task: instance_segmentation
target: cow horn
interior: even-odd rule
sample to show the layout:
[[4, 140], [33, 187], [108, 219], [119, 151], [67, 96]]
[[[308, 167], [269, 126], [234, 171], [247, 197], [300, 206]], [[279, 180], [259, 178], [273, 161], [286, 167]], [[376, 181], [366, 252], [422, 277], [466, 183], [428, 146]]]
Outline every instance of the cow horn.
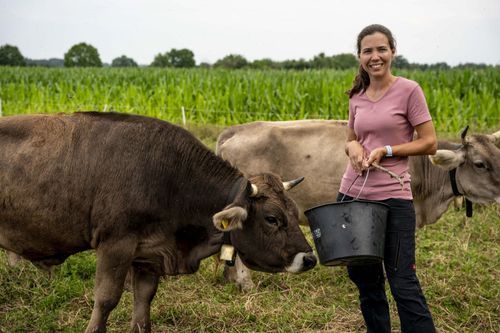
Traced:
[[467, 132], [469, 128], [469, 125], [468, 125], [462, 130], [461, 135], [462, 143], [465, 144], [465, 139]]
[[283, 184], [285, 191], [292, 189], [294, 187], [304, 180], [304, 177], [299, 177], [299, 178], [285, 182], [283, 182]]
[[493, 143], [497, 145], [499, 145], [500, 143], [500, 130], [496, 132], [491, 135]]
[[252, 192], [251, 191], [250, 197], [254, 197], [257, 196], [258, 192], [258, 188], [255, 184], [251, 184]]

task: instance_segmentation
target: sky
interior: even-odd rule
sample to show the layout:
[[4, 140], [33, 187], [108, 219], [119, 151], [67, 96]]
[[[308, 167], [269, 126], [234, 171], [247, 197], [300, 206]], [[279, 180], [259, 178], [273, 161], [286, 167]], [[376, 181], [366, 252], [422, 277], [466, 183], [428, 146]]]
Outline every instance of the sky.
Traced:
[[391, 30], [397, 41], [397, 54], [404, 56], [409, 62], [428, 63], [445, 62], [452, 66], [468, 62], [500, 65], [500, 0], [304, 0], [95, 0], [0, 0], [0, 45], [8, 44], [17, 46], [25, 58], [34, 59], [63, 58], [70, 47], [81, 42], [89, 43], [98, 49], [102, 61], [110, 63], [114, 58], [125, 55], [144, 65], [150, 64], [156, 55], [175, 49], [187, 48], [194, 52], [196, 63], [205, 62], [212, 63], [230, 54], [240, 54], [250, 61], [267, 58], [277, 61], [302, 58], [307, 60], [322, 52], [328, 56], [344, 53], [356, 53], [356, 35], [366, 26], [374, 23], [383, 24]]

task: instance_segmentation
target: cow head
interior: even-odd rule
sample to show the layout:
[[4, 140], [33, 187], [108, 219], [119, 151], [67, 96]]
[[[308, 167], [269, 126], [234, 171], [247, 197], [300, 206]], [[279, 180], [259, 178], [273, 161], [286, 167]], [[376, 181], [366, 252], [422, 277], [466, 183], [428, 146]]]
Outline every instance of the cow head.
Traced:
[[225, 232], [230, 232], [231, 243], [237, 250], [240, 257], [245, 265], [252, 269], [269, 272], [300, 272], [313, 268], [316, 263], [316, 259], [298, 224], [298, 211], [296, 203], [284, 192], [299, 183], [301, 179], [283, 183], [277, 175], [271, 174], [262, 174], [249, 178], [250, 183], [247, 190], [242, 191], [236, 196], [235, 200], [222, 211], [214, 215], [213, 219], [215, 227]]
[[429, 156], [433, 164], [438, 166], [447, 170], [457, 169], [456, 173], [457, 183], [461, 192], [471, 201], [481, 203], [490, 203], [495, 202], [500, 203], [500, 150], [498, 147], [500, 144], [500, 130], [491, 135], [478, 135], [466, 136], [467, 128], [462, 133], [462, 146], [456, 150], [438, 150], [435, 155]]

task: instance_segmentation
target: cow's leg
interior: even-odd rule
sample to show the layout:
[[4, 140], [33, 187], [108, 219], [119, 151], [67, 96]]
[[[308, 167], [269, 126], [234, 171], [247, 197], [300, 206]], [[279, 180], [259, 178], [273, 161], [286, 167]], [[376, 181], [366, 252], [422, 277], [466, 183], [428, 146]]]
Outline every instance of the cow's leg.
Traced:
[[128, 239], [124, 240], [109, 240], [104, 244], [100, 244], [96, 251], [97, 263], [94, 292], [94, 305], [90, 321], [85, 332], [88, 333], [106, 332], [106, 324], [109, 314], [117, 305], [121, 297], [126, 276], [131, 264], [135, 247], [135, 241]]
[[134, 333], [147, 333], [151, 331], [150, 316], [150, 305], [156, 293], [159, 280], [159, 276], [153, 273], [144, 270], [139, 267], [134, 267], [132, 280], [134, 295], [134, 310], [131, 328]]
[[124, 284], [124, 290], [133, 293], [133, 267], [130, 267], [129, 272], [128, 270], [127, 275]]
[[224, 271], [224, 275], [226, 279], [230, 282], [234, 282], [238, 287], [245, 291], [253, 289], [255, 286], [253, 282], [251, 277], [251, 273], [250, 269], [245, 266], [238, 255], [236, 257], [234, 266], [225, 265]]

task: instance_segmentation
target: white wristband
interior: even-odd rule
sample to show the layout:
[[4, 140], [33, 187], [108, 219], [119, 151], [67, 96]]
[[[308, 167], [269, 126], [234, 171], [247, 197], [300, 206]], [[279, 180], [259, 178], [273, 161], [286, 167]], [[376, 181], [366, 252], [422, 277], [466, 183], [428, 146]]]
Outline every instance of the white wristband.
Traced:
[[385, 145], [387, 146], [384, 146], [387, 152], [386, 157], [391, 157], [393, 156], [392, 147], [389, 145]]

